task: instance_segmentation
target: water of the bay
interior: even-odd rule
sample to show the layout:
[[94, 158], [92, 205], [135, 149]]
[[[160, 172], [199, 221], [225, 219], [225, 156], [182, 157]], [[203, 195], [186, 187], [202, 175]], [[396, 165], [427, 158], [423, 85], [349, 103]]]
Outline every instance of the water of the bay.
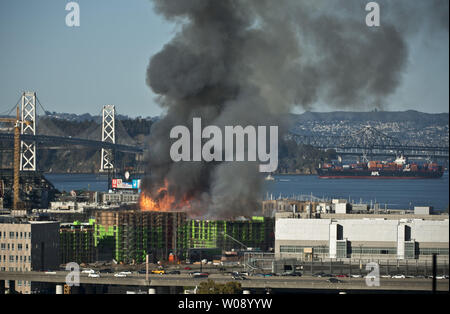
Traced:
[[[263, 198], [270, 197], [276, 198], [280, 197], [295, 197], [309, 199], [311, 195], [315, 197], [328, 199], [337, 198], [343, 198], [356, 203], [379, 203], [381, 208], [402, 209], [412, 209], [416, 206], [432, 206], [437, 210], [446, 211], [449, 205], [449, 175], [447, 171], [441, 179], [398, 179], [394, 180], [384, 179], [320, 179], [316, 176], [290, 175], [274, 175], [275, 181], [264, 181], [264, 187]], [[107, 175], [85, 174], [45, 174], [49, 181], [53, 183], [56, 188], [61, 191], [81, 190], [102, 191], [108, 191]]]

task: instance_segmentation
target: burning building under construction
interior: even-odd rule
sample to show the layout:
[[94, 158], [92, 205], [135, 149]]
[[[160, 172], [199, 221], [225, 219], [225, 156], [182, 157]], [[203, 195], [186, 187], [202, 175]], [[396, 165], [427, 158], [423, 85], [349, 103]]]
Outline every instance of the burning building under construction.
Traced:
[[274, 220], [266, 217], [255, 217], [245, 220], [188, 220], [185, 212], [128, 211], [109, 210], [111, 211], [99, 211], [95, 213], [95, 227], [94, 236], [99, 260], [114, 258], [117, 262], [130, 263], [143, 263], [148, 253], [151, 260], [161, 259], [166, 260], [171, 252], [179, 258], [188, 258], [190, 249], [198, 248], [216, 249], [220, 251], [253, 247], [266, 251], [274, 246]]
[[244, 220], [190, 220], [179, 230], [178, 251], [183, 254], [183, 257], [188, 257], [189, 249], [207, 248], [211, 249], [215, 248], [223, 250], [257, 248], [266, 251], [273, 247], [274, 243], [274, 228], [273, 219], [262, 217], [252, 217], [252, 219]]
[[113, 210], [109, 211], [99, 211], [95, 213], [95, 230], [94, 234], [99, 260], [114, 258], [117, 262], [132, 263], [141, 263], [145, 261], [147, 253], [153, 259], [166, 257], [171, 253], [176, 254], [177, 242], [177, 231], [186, 223], [186, 213], [180, 212], [174, 212], [138, 211], [132, 210], [122, 211]]

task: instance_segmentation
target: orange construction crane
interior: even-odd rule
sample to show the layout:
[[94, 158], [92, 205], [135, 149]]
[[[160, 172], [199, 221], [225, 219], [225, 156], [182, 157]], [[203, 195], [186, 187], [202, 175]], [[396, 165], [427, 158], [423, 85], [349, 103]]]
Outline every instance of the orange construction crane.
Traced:
[[21, 121], [19, 113], [19, 106], [17, 106], [17, 111], [16, 118], [0, 118], [0, 122], [7, 123], [14, 123], [14, 163], [13, 161], [14, 167], [14, 179], [13, 188], [14, 192], [13, 201], [13, 209], [18, 211], [20, 202], [19, 191], [19, 186], [20, 164], [20, 130], [23, 123], [28, 125], [31, 123], [28, 121]]

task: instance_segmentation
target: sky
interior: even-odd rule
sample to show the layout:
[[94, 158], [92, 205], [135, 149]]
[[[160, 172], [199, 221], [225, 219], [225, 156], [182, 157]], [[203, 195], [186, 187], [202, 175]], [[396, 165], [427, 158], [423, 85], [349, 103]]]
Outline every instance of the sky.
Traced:
[[[67, 0], [0, 0], [0, 115], [14, 106], [24, 91], [36, 91], [39, 100], [45, 110], [80, 114], [87, 113], [95, 115], [100, 114], [103, 105], [114, 104], [118, 114], [134, 117], [157, 116], [163, 112], [156, 102], [156, 96], [145, 83], [146, 70], [151, 56], [158, 52], [176, 33], [180, 26], [168, 22], [153, 12], [153, 6], [150, 0], [79, 0], [81, 23], [80, 27], [67, 27], [65, 23], [67, 12], [65, 8]], [[420, 32], [407, 42], [410, 48], [408, 66], [401, 85], [393, 95], [387, 99], [383, 109], [392, 111], [415, 110], [431, 113], [448, 112], [449, 96], [449, 48], [448, 35], [435, 37]], [[333, 111], [332, 105], [317, 104], [313, 111]]]

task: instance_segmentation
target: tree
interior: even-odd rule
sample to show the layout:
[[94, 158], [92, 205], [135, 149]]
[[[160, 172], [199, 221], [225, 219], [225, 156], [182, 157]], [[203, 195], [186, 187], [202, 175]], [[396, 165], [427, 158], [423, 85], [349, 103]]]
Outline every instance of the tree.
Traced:
[[234, 282], [229, 282], [225, 284], [220, 284], [216, 283], [212, 280], [209, 279], [209, 280], [200, 284], [197, 291], [197, 294], [241, 294], [242, 292], [242, 288], [240, 283]]

